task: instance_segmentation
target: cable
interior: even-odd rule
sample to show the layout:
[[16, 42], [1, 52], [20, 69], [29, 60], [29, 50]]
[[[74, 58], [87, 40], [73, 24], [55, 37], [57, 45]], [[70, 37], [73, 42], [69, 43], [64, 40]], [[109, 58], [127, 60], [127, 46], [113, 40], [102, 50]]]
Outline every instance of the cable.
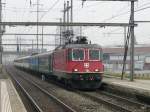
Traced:
[[102, 3], [98, 4], [99, 3], [93, 3], [93, 4], [85, 6], [83, 7], [86, 8], [96, 6], [100, 5]]
[[137, 12], [148, 9], [150, 8], [150, 6], [146, 7], [140, 9], [134, 11]]
[[55, 7], [60, 0], [57, 0], [48, 10], [48, 11], [43, 14], [40, 19], [40, 20], [51, 10]]
[[[57, 0], [48, 10], [48, 11], [43, 14], [40, 19], [40, 20], [51, 10], [55, 7], [60, 0]], [[31, 30], [33, 27], [30, 27]], [[29, 32], [29, 29], [28, 30]]]
[[[118, 14], [115, 15], [111, 17], [104, 20], [102, 21], [106, 21], [111, 20], [117, 17], [128, 14], [130, 11], [128, 11]], [[137, 12], [145, 10], [149, 8], [150, 8], [150, 6], [149, 6], [142, 8], [141, 7], [145, 6], [146, 5], [148, 4], [143, 4], [145, 5], [140, 6], [140, 8], [142, 9], [137, 9], [133, 12]], [[149, 2], [148, 5], [149, 3], [150, 4]]]
[[143, 4], [139, 7], [142, 8], [144, 6], [149, 5], [150, 3], [150, 2], [148, 2]]

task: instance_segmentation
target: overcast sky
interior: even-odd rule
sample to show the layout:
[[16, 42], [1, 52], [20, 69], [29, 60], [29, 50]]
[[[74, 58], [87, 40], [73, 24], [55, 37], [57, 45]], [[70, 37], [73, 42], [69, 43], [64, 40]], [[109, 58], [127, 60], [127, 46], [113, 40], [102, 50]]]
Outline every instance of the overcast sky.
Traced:
[[[95, 2], [97, 1], [89, 2], [85, 2], [83, 8], [82, 6], [82, 2], [79, 0], [74, 0], [74, 10], [73, 8], [74, 13], [73, 16], [74, 22], [128, 22], [129, 20], [130, 2]], [[27, 21], [29, 22], [36, 21], [36, 7], [35, 5], [37, 0], [2, 0], [2, 2], [6, 4], [3, 5], [3, 21]], [[102, 45], [102, 46], [113, 45], [122, 45], [124, 42], [124, 29], [119, 27], [107, 27], [103, 28], [95, 27], [84, 27], [83, 30], [83, 34], [89, 37], [87, 38], [93, 42], [91, 43], [96, 43]], [[39, 0], [41, 5], [40, 6], [40, 21], [46, 21], [50, 22], [55, 21], [59, 21], [58, 18], [61, 18], [63, 14], [62, 13], [64, 0]], [[146, 23], [140, 23], [137, 25], [139, 26], [135, 28], [135, 33], [136, 39], [139, 44], [149, 44], [150, 42], [150, 23], [144, 24]], [[143, 9], [141, 11], [135, 12], [135, 20], [150, 20], [150, 1], [148, 0], [138, 0], [138, 1], [135, 5], [135, 10]], [[8, 28], [8, 26], [6, 32], [27, 33], [36, 33], [35, 27], [18, 27]], [[47, 33], [56, 33], [56, 27], [44, 27], [44, 32]], [[45, 37], [45, 43], [54, 43], [54, 37]], [[31, 39], [32, 38], [36, 40], [36, 36], [22, 36], [21, 38]], [[4, 36], [3, 39], [15, 38], [17, 38], [14, 36]], [[31, 41], [26, 42], [29, 43], [31, 43]], [[25, 40], [23, 43], [26, 43]], [[11, 42], [14, 43], [15, 41]]]

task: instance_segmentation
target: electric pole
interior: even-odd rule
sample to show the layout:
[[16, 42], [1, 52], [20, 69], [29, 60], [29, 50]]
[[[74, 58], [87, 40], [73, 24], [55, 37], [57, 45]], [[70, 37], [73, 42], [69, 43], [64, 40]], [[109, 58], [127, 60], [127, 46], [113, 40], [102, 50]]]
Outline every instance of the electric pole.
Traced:
[[32, 12], [36, 12], [36, 32], [37, 30], [36, 35], [36, 41], [37, 41], [36, 45], [37, 49], [36, 47], [38, 53], [39, 47], [39, 25], [40, 27], [39, 23], [40, 19], [39, 21], [39, 14], [40, 12], [44, 12], [46, 11], [41, 11], [39, 6], [43, 4], [40, 4], [40, 0], [38, 0], [35, 2], [37, 3], [32, 5], [36, 5], [36, 11], [32, 11]]
[[[67, 1], [67, 10], [66, 8], [67, 12], [67, 23], [69, 23], [69, 1]], [[69, 31], [69, 26], [67, 26], [67, 30]]]
[[33, 44], [33, 38], [32, 40], [32, 54], [33, 52], [34, 47]]
[[38, 22], [39, 24], [39, 0], [37, 0], [37, 53], [38, 51], [38, 39], [39, 37], [38, 38], [39, 27]]
[[17, 52], [19, 55], [19, 42], [18, 37], [16, 37], [16, 41], [17, 47]]
[[[63, 22], [65, 25], [66, 21], [66, 2], [64, 0], [64, 4], [63, 17]], [[65, 35], [64, 37], [65, 33], [66, 27], [64, 24], [63, 31], [63, 39], [62, 40], [64, 45], [66, 41]]]
[[71, 0], [71, 22], [73, 22], [73, 0]]
[[126, 42], [126, 27], [124, 27], [124, 46]]
[[134, 46], [135, 42], [134, 33], [134, 1], [131, 1], [131, 23], [132, 25], [130, 29], [131, 31], [131, 42], [130, 55], [131, 55], [130, 58], [130, 66], [131, 64], [130, 69], [131, 67], [130, 74], [130, 81], [133, 81], [134, 75]]
[[44, 26], [42, 26], [42, 53], [43, 51], [43, 36], [44, 30]]
[[[1, 68], [0, 68], [2, 72], [2, 33], [3, 33], [2, 30], [2, 25], [0, 25], [0, 34], [1, 32], [0, 37], [0, 66]], [[0, 22], [2, 22], [2, 1], [0, 0]]]
[[[66, 3], [64, 1], [64, 5], [63, 16], [63, 22], [66, 23]], [[65, 31], [65, 27], [64, 25], [64, 29]]]
[[[71, 23], [73, 23], [73, 0], [71, 0]], [[73, 25], [71, 28], [72, 36], [72, 40], [74, 37]]]
[[[66, 2], [68, 3], [64, 2], [63, 18], [63, 22], [65, 23], [69, 23], [69, 18], [70, 20], [69, 16], [69, 12], [70, 6], [69, 5], [69, 1]], [[63, 41], [64, 45], [68, 40], [67, 34], [69, 31], [69, 26], [64, 26], [64, 27], [63, 31], [64, 29], [63, 34], [64, 32], [63, 37], [63, 39], [64, 43]], [[66, 31], [67, 29], [67, 33]]]
[[21, 52], [22, 48], [22, 44], [21, 46], [22, 42], [21, 36], [19, 39], [20, 43], [19, 41], [20, 45], [20, 53], [22, 53], [22, 50]]
[[[62, 44], [62, 26], [60, 26], [60, 47]], [[60, 18], [60, 23], [62, 23], [62, 18]]]

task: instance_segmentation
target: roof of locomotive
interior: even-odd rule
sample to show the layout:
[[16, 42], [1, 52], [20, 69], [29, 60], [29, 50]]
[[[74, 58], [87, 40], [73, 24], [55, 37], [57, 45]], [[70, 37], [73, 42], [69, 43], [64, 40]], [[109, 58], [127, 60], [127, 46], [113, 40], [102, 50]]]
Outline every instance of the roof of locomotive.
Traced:
[[100, 45], [96, 44], [69, 44], [63, 47], [67, 48], [102, 48]]

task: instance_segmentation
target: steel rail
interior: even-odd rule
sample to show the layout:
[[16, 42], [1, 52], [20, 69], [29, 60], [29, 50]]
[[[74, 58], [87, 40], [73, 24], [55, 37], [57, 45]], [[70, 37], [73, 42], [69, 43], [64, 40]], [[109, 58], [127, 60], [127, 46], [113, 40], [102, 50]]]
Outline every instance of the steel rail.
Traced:
[[46, 94], [56, 101], [58, 102], [56, 103], [58, 103], [64, 107], [66, 107], [64, 108], [68, 111], [66, 112], [77, 112], [69, 106], [64, 103], [59, 99], [53, 95], [51, 94], [47, 91], [42, 88], [38, 85], [32, 81], [32, 82], [27, 79], [26, 80], [23, 76], [24, 79], [31, 83], [42, 91], [44, 91], [42, 92]]
[[[105, 100], [101, 98], [94, 96], [84, 92], [78, 91], [74, 91], [81, 95], [85, 97], [87, 97], [97, 102], [105, 104], [113, 108], [121, 111], [122, 112], [132, 112], [131, 108], [130, 110], [127, 108], [121, 106], [113, 103], [107, 100]], [[99, 92], [107, 96], [111, 96], [113, 98], [121, 99], [121, 100], [131, 103], [138, 105], [140, 107], [144, 107], [142, 108], [140, 109], [149, 109], [149, 106], [142, 104], [138, 102], [133, 102], [127, 99], [114, 95], [110, 95], [104, 92], [103, 93], [99, 91], [96, 92]], [[35, 86], [36, 86], [40, 89], [44, 90], [46, 93], [46, 94], [50, 94], [48, 92], [43, 89], [35, 83], [34, 82], [30, 82], [29, 80], [22, 76], [22, 79], [23, 77], [25, 81], [26, 80], [31, 83], [35, 84]]]
[[123, 112], [133, 112], [133, 111], [125, 108], [119, 105], [115, 104], [111, 102], [98, 97], [90, 95], [90, 94], [83, 92], [85, 93], [78, 91], [76, 91], [76, 92], [84, 97], [90, 98], [90, 99], [99, 103], [103, 103], [105, 105], [120, 111]]
[[[51, 94], [46, 90], [42, 88], [37, 84], [34, 82], [27, 79], [21, 75], [20, 75], [22, 78], [33, 85], [44, 93], [50, 97], [54, 100], [56, 101], [56, 103], [60, 104], [62, 107], [63, 105], [63, 107], [66, 111], [67, 112], [77, 112], [77, 111], [73, 109], [69, 106], [66, 104], [62, 102], [64, 101], [62, 101], [53, 95]], [[14, 72], [18, 74], [20, 73], [16, 72]]]
[[35, 108], [37, 112], [44, 112], [36, 103], [35, 101], [24, 88], [20, 83], [13, 75], [13, 73], [9, 71], [7, 67], [6, 66], [6, 70], [8, 74], [10, 74], [13, 79], [17, 84], [18, 86], [19, 84], [19, 86], [24, 93], [25, 93], [27, 97], [31, 102]]
[[[76, 90], [73, 89], [75, 93], [76, 92], [78, 94], [83, 96], [84, 97], [90, 98], [90, 99], [99, 103], [102, 103], [107, 106], [113, 108], [122, 112], [132, 112], [132, 110], [130, 110], [119, 105], [115, 104], [111, 102], [98, 97], [90, 95], [90, 94]], [[28, 81], [28, 82], [33, 84], [40, 89], [45, 92], [47, 92], [45, 93], [49, 95], [50, 94], [35, 83], [33, 81], [31, 82], [27, 79], [22, 76], [20, 77], [25, 78], [23, 79]], [[74, 112], [76, 111], [71, 111]], [[55, 96], [54, 97], [55, 99]]]
[[127, 98], [116, 95], [103, 91], [98, 90], [97, 93], [98, 93], [109, 96], [109, 97], [113, 97], [113, 98], [127, 102], [133, 105], [136, 105], [138, 107], [144, 107], [144, 109], [150, 109], [150, 106], [145, 104], [143, 104], [139, 102], [128, 99]]

